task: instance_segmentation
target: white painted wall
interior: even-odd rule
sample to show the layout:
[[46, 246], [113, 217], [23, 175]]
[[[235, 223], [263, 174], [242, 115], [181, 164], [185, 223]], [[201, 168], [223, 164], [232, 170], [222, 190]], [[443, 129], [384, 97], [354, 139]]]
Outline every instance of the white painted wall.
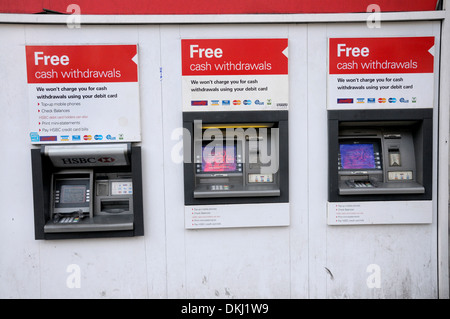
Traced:
[[[327, 195], [327, 172], [322, 168], [327, 166], [327, 134], [323, 127], [326, 120], [326, 77], [327, 44], [324, 39], [331, 37], [371, 37], [394, 36], [437, 36], [436, 45], [439, 46], [439, 23], [389, 23], [383, 22], [380, 28], [370, 29], [364, 24], [342, 24], [308, 25], [308, 119], [309, 209], [310, 226], [309, 235], [311, 253], [309, 259], [310, 269], [314, 269], [314, 277], [310, 276], [310, 286], [311, 296], [318, 297], [345, 298], [437, 298], [437, 234], [436, 179], [433, 186], [434, 190], [433, 223], [421, 225], [349, 226], [326, 226], [325, 204]], [[371, 264], [378, 265], [380, 270], [380, 288], [368, 288], [366, 280], [372, 273], [371, 267], [367, 268]], [[435, 109], [438, 105], [438, 80], [435, 82]], [[434, 148], [434, 176], [436, 177], [436, 147], [435, 143]], [[434, 135], [437, 139], [437, 116], [434, 123]], [[438, 74], [438, 57], [435, 57], [435, 69]], [[328, 268], [333, 276], [325, 273], [324, 267]], [[314, 288], [316, 282], [322, 283]]]
[[[0, 168], [0, 200], [5, 204], [0, 225], [0, 298], [309, 298], [437, 298], [437, 225], [435, 204], [432, 224], [422, 225], [332, 226], [326, 224], [327, 182], [326, 84], [327, 37], [439, 35], [439, 22], [417, 22], [413, 23], [384, 23], [380, 29], [368, 29], [364, 23], [329, 24], [131, 25], [83, 25], [78, 29], [70, 29], [63, 25], [0, 25], [0, 98], [2, 114], [0, 129], [0, 144], [3, 150]], [[30, 149], [25, 58], [25, 45], [50, 44], [130, 44], [139, 44], [139, 64], [142, 134], [145, 237], [131, 238], [35, 241], [34, 236]], [[183, 167], [172, 160], [172, 149], [180, 141], [171, 134], [182, 125], [181, 108], [181, 60], [180, 39], [185, 38], [255, 38], [276, 37], [289, 38], [290, 118], [290, 190], [291, 224], [287, 227], [193, 230], [185, 230], [184, 222]], [[374, 264], [380, 267], [381, 288], [369, 288], [366, 282], [371, 273], [366, 268]], [[80, 271], [80, 288], [68, 288], [74, 271]]]

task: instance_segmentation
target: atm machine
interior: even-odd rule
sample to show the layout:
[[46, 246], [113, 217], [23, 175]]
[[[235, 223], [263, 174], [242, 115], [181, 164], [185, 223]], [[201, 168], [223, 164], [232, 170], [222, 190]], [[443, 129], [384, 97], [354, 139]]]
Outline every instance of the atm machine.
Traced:
[[341, 110], [328, 110], [328, 153], [329, 159], [328, 224], [417, 223], [430, 223], [432, 214], [432, 174], [433, 134], [432, 122], [433, 110], [429, 109]]
[[184, 142], [185, 148], [184, 179], [186, 228], [210, 228], [231, 227], [276, 226], [289, 224], [288, 159], [288, 111], [216, 111], [212, 112], [183, 112], [184, 127], [187, 133]]
[[60, 145], [43, 145], [38, 149], [31, 149], [33, 177], [33, 188], [35, 219], [35, 239], [62, 239], [75, 238], [141, 236], [143, 232], [142, 178], [141, 167], [141, 151], [139, 146], [133, 146], [128, 142], [118, 144]]

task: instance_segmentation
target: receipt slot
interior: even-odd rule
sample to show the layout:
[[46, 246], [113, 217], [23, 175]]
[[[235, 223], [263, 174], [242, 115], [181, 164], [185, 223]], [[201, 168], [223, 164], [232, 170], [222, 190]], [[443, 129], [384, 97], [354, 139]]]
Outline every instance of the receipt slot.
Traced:
[[[277, 204], [284, 204], [288, 206], [289, 197], [288, 186], [288, 111], [216, 111], [212, 112], [183, 112], [184, 129], [187, 133], [184, 142], [185, 161], [184, 166], [186, 221], [186, 228], [219, 227], [269, 226], [272, 217], [274, 224], [278, 225], [276, 214], [278, 208]], [[283, 216], [283, 225], [288, 223], [288, 208], [285, 214], [280, 212], [279, 216]], [[264, 210], [271, 217], [264, 220]]]
[[[338, 222], [351, 221], [350, 215], [356, 221], [371, 223], [375, 220], [369, 217], [372, 213], [376, 214], [375, 221], [380, 223], [402, 220], [406, 223], [415, 220], [414, 211], [420, 210], [425, 213], [423, 204], [427, 202], [427, 216], [431, 216], [433, 139], [432, 118], [433, 114], [432, 109], [404, 109], [400, 110], [328, 110], [329, 166], [329, 180], [328, 199], [332, 204], [332, 223]], [[407, 218], [396, 220], [396, 213], [392, 211], [392, 207], [405, 207], [405, 212], [398, 212], [397, 216], [410, 213], [411, 221]], [[382, 216], [388, 212], [393, 215], [383, 220]], [[429, 221], [428, 217], [416, 221]], [[344, 203], [359, 202], [350, 206]]]
[[31, 149], [33, 176], [33, 184], [35, 219], [35, 239], [46, 239], [138, 236], [143, 235], [142, 181], [141, 170], [141, 152], [140, 147], [127, 143], [123, 144], [75, 145], [44, 145], [39, 149]]

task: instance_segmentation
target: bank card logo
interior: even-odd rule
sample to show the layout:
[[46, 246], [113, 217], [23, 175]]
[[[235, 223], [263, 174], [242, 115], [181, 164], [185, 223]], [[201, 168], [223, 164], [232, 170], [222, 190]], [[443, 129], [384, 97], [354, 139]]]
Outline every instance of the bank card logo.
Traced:
[[338, 98], [337, 101], [338, 104], [352, 104], [353, 102], [353, 98]]
[[40, 136], [40, 141], [57, 141], [57, 136]]
[[396, 98], [389, 98], [388, 101], [390, 103], [396, 103], [397, 99], [396, 101]]
[[375, 103], [376, 101], [376, 99], [374, 98], [368, 98], [367, 101], [367, 103]]
[[386, 98], [379, 98], [378, 101], [378, 103], [386, 103]]
[[230, 106], [230, 100], [222, 100], [222, 106]]
[[39, 142], [39, 136], [37, 132], [30, 132], [31, 143], [32, 142]]
[[191, 106], [206, 106], [208, 105], [208, 101], [206, 100], [192, 100], [191, 102]]

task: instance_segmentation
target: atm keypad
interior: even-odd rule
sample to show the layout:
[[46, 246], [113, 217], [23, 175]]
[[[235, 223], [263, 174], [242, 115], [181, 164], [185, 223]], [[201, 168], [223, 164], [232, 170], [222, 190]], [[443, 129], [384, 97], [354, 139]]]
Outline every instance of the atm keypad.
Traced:
[[231, 189], [231, 185], [228, 185], [219, 184], [215, 185], [210, 185], [210, 190], [217, 191], [226, 191]]
[[79, 222], [80, 218], [78, 217], [64, 217], [62, 218], [57, 222], [62, 223], [75, 223]]

